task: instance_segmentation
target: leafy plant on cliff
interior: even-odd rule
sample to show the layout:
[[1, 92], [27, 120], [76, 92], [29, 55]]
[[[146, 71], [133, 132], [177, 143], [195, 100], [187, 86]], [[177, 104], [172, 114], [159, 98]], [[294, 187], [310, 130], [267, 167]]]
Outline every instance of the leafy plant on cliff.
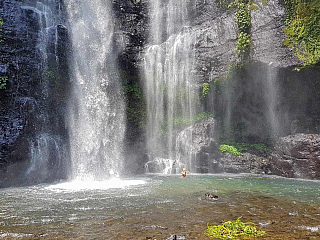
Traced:
[[133, 94], [136, 98], [141, 99], [142, 97], [142, 89], [137, 85], [139, 84], [134, 83], [134, 84], [123, 86], [124, 95], [125, 94]]
[[302, 61], [304, 66], [319, 64], [320, 60], [320, 2], [316, 1], [290, 0], [285, 0], [285, 4], [287, 13], [287, 18], [285, 22], [287, 26], [283, 31], [287, 37], [281, 44], [288, 46], [295, 51], [295, 55]]
[[249, 55], [251, 44], [251, 37], [250, 33], [251, 23], [251, 11], [260, 9], [260, 8], [268, 3], [268, 0], [236, 0], [227, 7], [236, 7], [237, 9], [235, 13], [235, 21], [237, 25], [239, 32], [236, 51], [239, 56], [243, 58], [247, 57]]
[[260, 152], [263, 153], [269, 152], [270, 150], [265, 144], [261, 143], [253, 143], [255, 144], [249, 143], [241, 143], [235, 142], [227, 141], [223, 143], [229, 145], [233, 146], [238, 149], [239, 152], [247, 151], [251, 149], [251, 150], [255, 150]]
[[143, 95], [143, 91], [142, 87], [139, 83], [138, 75], [134, 72], [130, 72], [126, 69], [122, 69], [120, 68], [119, 72], [122, 80], [122, 91], [124, 95], [126, 103], [126, 117], [129, 125], [136, 128], [141, 130], [145, 128], [146, 120], [146, 104]]
[[229, 221], [225, 222], [220, 225], [216, 225], [210, 226], [207, 223], [207, 228], [204, 233], [207, 236], [212, 238], [225, 239], [229, 239], [238, 240], [240, 236], [241, 237], [258, 237], [266, 235], [264, 231], [257, 230], [255, 224], [250, 222], [245, 223], [240, 220], [241, 216], [235, 221]]
[[233, 146], [228, 145], [224, 144], [222, 145], [220, 145], [219, 150], [222, 152], [226, 152], [239, 157], [243, 155], [243, 154], [238, 151], [237, 148], [236, 148]]
[[[214, 116], [213, 113], [209, 112], [203, 112], [196, 114], [193, 118], [179, 117], [174, 117], [173, 120], [173, 127], [176, 128], [186, 127], [193, 124], [198, 122], [204, 119], [206, 119]], [[165, 135], [168, 131], [168, 126], [167, 122], [163, 122], [161, 125], [161, 129], [160, 132]]]
[[249, 53], [251, 45], [251, 35], [247, 33], [243, 32], [241, 32], [238, 37], [236, 52], [241, 56], [245, 56], [248, 52]]
[[251, 25], [251, 12], [249, 6], [250, 5], [243, 0], [236, 0], [235, 3], [237, 7], [237, 10], [235, 14], [236, 19], [235, 21], [237, 24], [238, 29], [240, 33], [249, 33]]
[[203, 83], [202, 93], [200, 98], [203, 99], [205, 99], [207, 96], [209, 92], [210, 88], [210, 84], [208, 83]]
[[192, 119], [188, 118], [180, 117], [175, 117], [173, 120], [173, 126], [176, 127], [187, 126], [198, 122], [204, 119], [206, 119], [214, 116], [213, 115], [213, 114], [209, 112], [203, 112], [196, 114]]
[[6, 89], [6, 85], [8, 78], [6, 77], [0, 77], [0, 90]]
[[251, 15], [250, 2], [245, 0], [237, 0], [233, 2], [233, 3], [228, 6], [230, 7], [234, 7], [234, 5], [237, 9], [235, 13], [235, 21], [237, 25], [239, 32], [236, 51], [237, 52], [239, 56], [244, 57], [248, 56], [251, 44], [250, 28], [251, 26]]

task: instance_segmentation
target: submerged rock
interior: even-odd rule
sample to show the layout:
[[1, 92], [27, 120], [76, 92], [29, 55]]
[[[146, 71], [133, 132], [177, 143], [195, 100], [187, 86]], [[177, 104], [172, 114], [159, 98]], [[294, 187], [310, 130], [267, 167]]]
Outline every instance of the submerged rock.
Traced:
[[290, 135], [285, 137], [281, 137], [276, 144], [274, 152], [271, 154], [270, 158], [271, 170], [273, 174], [292, 178], [294, 178], [320, 179], [320, 135], [316, 134], [300, 134]]
[[205, 193], [205, 197], [214, 199], [218, 199], [218, 196], [211, 193]]

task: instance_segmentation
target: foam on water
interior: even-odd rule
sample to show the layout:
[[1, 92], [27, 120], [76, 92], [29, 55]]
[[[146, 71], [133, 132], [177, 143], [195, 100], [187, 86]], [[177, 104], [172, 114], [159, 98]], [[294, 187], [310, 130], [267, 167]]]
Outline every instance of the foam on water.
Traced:
[[142, 180], [123, 180], [119, 178], [112, 178], [112, 179], [104, 181], [95, 181], [91, 180], [85, 181], [75, 180], [73, 181], [60, 183], [48, 186], [46, 189], [55, 190], [67, 190], [71, 191], [88, 190], [103, 190], [115, 188], [115, 189], [119, 188], [123, 188], [137, 185], [141, 185], [146, 184], [146, 181]]

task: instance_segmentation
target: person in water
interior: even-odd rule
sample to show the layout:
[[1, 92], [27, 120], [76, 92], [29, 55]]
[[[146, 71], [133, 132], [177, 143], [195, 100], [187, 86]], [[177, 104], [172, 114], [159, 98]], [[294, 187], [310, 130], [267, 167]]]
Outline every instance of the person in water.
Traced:
[[190, 174], [189, 170], [188, 172], [186, 168], [183, 168], [182, 172], [181, 173], [182, 176], [180, 177], [182, 178], [186, 177], [187, 174]]

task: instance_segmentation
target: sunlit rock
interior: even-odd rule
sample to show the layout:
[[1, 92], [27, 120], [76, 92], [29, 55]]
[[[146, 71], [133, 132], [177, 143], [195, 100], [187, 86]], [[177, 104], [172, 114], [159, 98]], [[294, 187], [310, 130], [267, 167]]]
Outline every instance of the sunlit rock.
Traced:
[[275, 147], [275, 149], [270, 158], [270, 162], [273, 175], [274, 174], [286, 177], [295, 178], [299, 178], [320, 179], [320, 135], [316, 134], [295, 134], [280, 138]]

